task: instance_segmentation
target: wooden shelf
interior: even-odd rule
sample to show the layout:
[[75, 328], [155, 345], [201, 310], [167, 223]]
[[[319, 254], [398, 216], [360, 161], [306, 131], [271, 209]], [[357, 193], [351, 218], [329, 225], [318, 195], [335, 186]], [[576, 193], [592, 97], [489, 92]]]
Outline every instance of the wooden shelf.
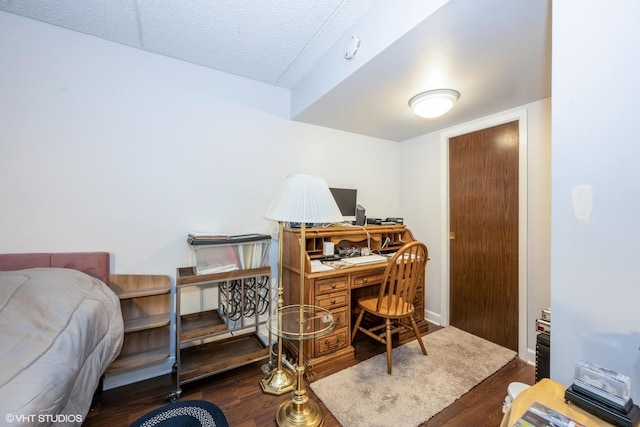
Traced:
[[134, 290], [125, 291], [117, 292], [116, 293], [121, 300], [128, 299], [138, 298], [142, 297], [159, 295], [166, 294], [170, 293], [170, 288], [160, 287], [156, 287], [158, 288], [153, 288]]
[[119, 356], [108, 368], [107, 373], [116, 373], [149, 367], [166, 361], [170, 356], [170, 340], [171, 306], [170, 302], [171, 282], [169, 276], [159, 275], [113, 274], [109, 276], [109, 287], [119, 296], [124, 326], [124, 343]]
[[250, 334], [212, 342], [196, 346], [181, 350], [181, 362], [180, 383], [190, 382], [209, 375], [227, 370], [231, 368], [248, 364], [256, 361], [263, 360], [269, 357], [269, 352], [267, 347], [256, 334]]
[[270, 275], [271, 271], [271, 267], [264, 267], [253, 269], [235, 270], [221, 273], [197, 275], [194, 267], [182, 267], [177, 269], [177, 287], [190, 286], [209, 286], [210, 284], [226, 280], [235, 279], [249, 276]]
[[111, 274], [109, 278], [109, 287], [118, 295], [120, 299], [125, 299], [153, 295], [157, 295], [170, 292], [171, 286], [171, 282], [169, 276], [159, 275], [118, 274]]
[[169, 353], [168, 348], [157, 348], [159, 349], [146, 350], [142, 352], [127, 354], [118, 358], [111, 364], [107, 370], [107, 374], [128, 371], [156, 365], [168, 359], [169, 357]]
[[212, 334], [219, 332], [227, 331], [229, 329], [217, 310], [209, 310], [207, 311], [199, 312], [181, 316], [181, 325], [180, 344], [194, 339], [204, 338]]
[[124, 325], [124, 333], [128, 333], [166, 326], [170, 324], [170, 313], [164, 313], [162, 314], [151, 315], [144, 317], [134, 318], [125, 320]]

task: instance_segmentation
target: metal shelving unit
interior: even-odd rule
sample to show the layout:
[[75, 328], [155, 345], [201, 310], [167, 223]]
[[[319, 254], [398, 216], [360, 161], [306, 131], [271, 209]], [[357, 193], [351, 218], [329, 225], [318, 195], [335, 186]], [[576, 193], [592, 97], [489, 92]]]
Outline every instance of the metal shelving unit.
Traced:
[[[176, 290], [176, 363], [175, 367], [176, 389], [168, 398], [172, 403], [179, 399], [182, 385], [233, 368], [269, 358], [269, 333], [266, 328], [269, 315], [269, 305], [271, 300], [270, 267], [239, 270], [213, 274], [197, 275], [194, 267], [186, 267], [177, 269]], [[201, 300], [198, 310], [182, 314], [182, 300], [186, 292], [195, 292]], [[213, 307], [206, 307], [202, 301], [206, 293], [215, 295]]]

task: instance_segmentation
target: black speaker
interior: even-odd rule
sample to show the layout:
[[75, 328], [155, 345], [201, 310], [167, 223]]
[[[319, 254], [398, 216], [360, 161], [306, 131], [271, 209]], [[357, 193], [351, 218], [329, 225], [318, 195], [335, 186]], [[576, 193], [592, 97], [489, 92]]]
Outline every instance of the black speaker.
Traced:
[[365, 208], [362, 206], [358, 204], [356, 208], [356, 225], [365, 225], [366, 219], [365, 212]]
[[537, 382], [544, 378], [550, 378], [550, 334], [546, 332], [542, 332], [537, 335], [536, 344], [536, 358], [535, 381]]

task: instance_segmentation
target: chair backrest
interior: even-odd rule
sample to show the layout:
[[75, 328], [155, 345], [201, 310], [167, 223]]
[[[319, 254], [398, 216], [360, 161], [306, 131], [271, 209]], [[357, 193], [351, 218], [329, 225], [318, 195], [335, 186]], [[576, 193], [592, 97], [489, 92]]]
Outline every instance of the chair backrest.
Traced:
[[396, 253], [390, 260], [385, 270], [384, 276], [384, 280], [381, 286], [377, 306], [378, 311], [401, 313], [407, 313], [413, 310], [412, 304], [419, 284], [424, 281], [424, 276], [426, 265], [428, 258], [428, 250], [425, 244], [421, 242], [414, 241], [406, 244], [396, 252]]

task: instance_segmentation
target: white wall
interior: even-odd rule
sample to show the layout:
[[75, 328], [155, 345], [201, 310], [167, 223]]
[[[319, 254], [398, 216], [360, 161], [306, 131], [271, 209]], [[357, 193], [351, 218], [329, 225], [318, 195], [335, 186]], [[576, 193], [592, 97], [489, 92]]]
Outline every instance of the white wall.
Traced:
[[[640, 29], [636, 23], [640, 12], [640, 4], [634, 0], [621, 0], [610, 2], [603, 8], [601, 3], [570, 0], [553, 3], [553, 122], [552, 251], [551, 300], [552, 304], [551, 377], [567, 385], [571, 384], [576, 362], [587, 359], [632, 377], [632, 400], [640, 402], [640, 284], [638, 266], [640, 250], [640, 192], [638, 171], [640, 155], [638, 109], [640, 93], [640, 57], [636, 54], [640, 49]], [[593, 208], [589, 221], [582, 221], [573, 214], [572, 189], [578, 185], [590, 185], [593, 189]]]
[[[284, 176], [295, 173], [309, 173], [323, 176], [331, 186], [359, 189], [358, 199], [370, 215], [399, 216], [398, 185], [398, 143], [294, 122], [224, 99], [250, 91], [265, 105], [275, 99], [273, 110], [281, 110], [279, 89], [228, 75], [221, 85], [218, 72], [0, 12], [0, 37], [11, 42], [0, 45], [4, 66], [0, 68], [0, 192], [3, 207], [0, 213], [0, 252], [25, 252], [39, 250], [109, 250], [114, 256], [116, 273], [175, 274], [175, 267], [189, 265], [190, 254], [185, 235], [192, 230], [213, 230], [236, 234], [247, 232], [275, 232], [276, 226], [262, 217]], [[370, 174], [371, 165], [385, 165], [385, 180]]]
[[[262, 217], [283, 179], [289, 174], [308, 173], [323, 176], [330, 186], [359, 189], [358, 200], [371, 216], [399, 216], [399, 144], [392, 142], [291, 121], [281, 117], [289, 110], [287, 91], [8, 14], [0, 12], [0, 59], [0, 73], [0, 252], [75, 251], [103, 250], [112, 253], [113, 273], [167, 274], [173, 278], [177, 267], [192, 265], [186, 234], [193, 230], [211, 230], [234, 234], [253, 232], [275, 234], [278, 227]], [[376, 172], [383, 168], [384, 180]]]
[[[398, 144], [282, 119], [288, 109], [288, 94], [280, 89], [0, 12], [0, 37], [11, 42], [0, 44], [0, 55], [7, 66], [0, 67], [0, 201], [0, 252], [107, 250], [113, 254], [113, 273], [175, 274], [175, 268], [192, 263], [185, 235], [192, 230], [213, 230], [236, 234], [250, 232], [275, 233], [275, 226], [261, 217], [285, 175], [311, 172], [325, 177], [330, 186], [358, 188], [358, 200], [373, 217], [402, 216], [416, 237], [429, 245], [431, 260], [427, 274], [426, 306], [430, 319], [439, 320], [441, 293], [440, 249], [441, 131]], [[548, 132], [549, 100], [527, 105], [529, 129], [529, 223], [531, 236], [548, 236], [548, 192]], [[534, 318], [548, 303], [548, 240], [529, 238], [529, 323], [532, 331]], [[376, 172], [384, 169], [384, 179]], [[529, 347], [536, 345], [529, 336]]]
[[448, 274], [442, 271], [443, 250], [441, 246], [443, 227], [448, 223], [442, 216], [442, 204], [441, 195], [443, 190], [442, 173], [446, 161], [443, 155], [443, 135], [455, 134], [458, 129], [489, 127], [484, 123], [491, 123], [494, 117], [501, 117], [522, 110], [526, 110], [527, 133], [526, 138], [528, 187], [526, 192], [528, 197], [527, 228], [527, 261], [526, 316], [520, 320], [526, 322], [526, 353], [520, 356], [530, 361], [534, 360], [536, 328], [535, 322], [543, 308], [547, 308], [550, 303], [550, 274], [549, 257], [550, 235], [550, 133], [550, 99], [545, 99], [508, 111], [440, 131], [424, 135], [401, 143], [401, 190], [400, 194], [401, 208], [406, 222], [410, 224], [415, 237], [426, 242], [429, 248], [430, 256], [426, 277], [426, 303], [427, 317], [437, 323], [442, 323], [446, 307], [442, 307], [443, 291]]

